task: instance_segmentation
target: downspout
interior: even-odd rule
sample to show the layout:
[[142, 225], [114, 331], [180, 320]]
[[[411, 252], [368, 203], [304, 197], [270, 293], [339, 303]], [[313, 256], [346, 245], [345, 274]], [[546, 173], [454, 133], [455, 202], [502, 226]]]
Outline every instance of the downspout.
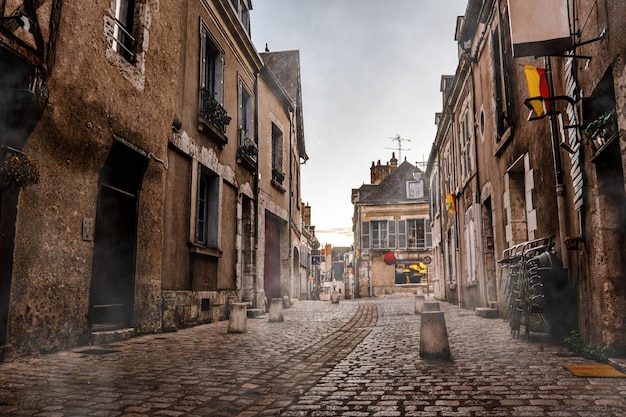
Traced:
[[[441, 191], [443, 190], [441, 178], [441, 167], [440, 160], [441, 156], [440, 149], [436, 147], [436, 156], [437, 160], [436, 164], [437, 168], [437, 178], [439, 198], [440, 200], [438, 210], [440, 210], [440, 218], [439, 222], [440, 230], [440, 257], [442, 258], [445, 253], [445, 244], [443, 226], [443, 217], [442, 202], [445, 201], [446, 195], [441, 196]], [[444, 298], [446, 293], [446, 285], [448, 277], [446, 275], [446, 269], [444, 265], [443, 270], [443, 283], [442, 285]], [[443, 262], [441, 264], [443, 267]]]
[[[477, 265], [480, 276], [478, 279], [479, 285], [479, 291], [482, 305], [487, 306], [489, 301], [487, 296], [485, 264], [483, 241], [483, 227], [481, 206], [480, 195], [481, 197], [480, 188], [481, 184], [479, 180], [478, 157], [478, 136], [476, 120], [474, 118], [473, 128], [474, 146], [475, 168], [474, 179], [476, 186], [475, 206], [477, 209], [473, 216], [476, 220], [476, 229], [475, 231], [478, 251], [476, 255], [477, 260], [480, 260]], [[476, 92], [474, 66], [475, 59], [469, 63], [470, 67], [472, 94], [472, 106], [475, 118], [476, 114]], [[481, 35], [480, 40], [475, 53], [475, 58], [478, 54], [478, 49], [484, 37], [486, 28]]]
[[[554, 167], [555, 181], [556, 185], [557, 207], [559, 230], [559, 240], [555, 245], [557, 252], [561, 253], [562, 263], [564, 268], [568, 268], [568, 256], [567, 251], [563, 250], [563, 243], [567, 234], [566, 210], [565, 193], [565, 186], [563, 182], [563, 177], [562, 166], [558, 136], [559, 130], [555, 115], [550, 115], [550, 128]], [[554, 97], [554, 88], [552, 75], [551, 60], [549, 56], [545, 56], [544, 60], [546, 71], [546, 75], [549, 92], [549, 97]], [[554, 100], [550, 100], [550, 111], [554, 109]]]
[[459, 248], [459, 238], [458, 199], [457, 201], [458, 196], [457, 191], [458, 187], [457, 172], [456, 144], [457, 136], [455, 121], [455, 113], [451, 110], [450, 112], [452, 131], [451, 146], [453, 166], [453, 183], [456, 187], [455, 190], [450, 190], [454, 192], [455, 205], [455, 209], [454, 226], [455, 224], [454, 243], [455, 258], [454, 271], [456, 280], [457, 296], [457, 304], [461, 307], [461, 292], [460, 277], [459, 270], [460, 272], [459, 261], [460, 257]]
[[293, 195], [293, 175], [292, 170], [293, 166], [292, 149], [294, 123], [293, 122], [294, 114], [296, 110], [294, 105], [293, 107], [289, 106], [288, 110], [289, 114], [289, 147], [288, 151], [289, 163], [289, 191], [288, 196], [289, 200], [288, 207], [288, 243], [289, 249], [288, 258], [289, 284], [290, 292], [289, 297], [292, 298], [294, 277], [293, 264], [294, 263], [293, 256], [293, 250], [292, 246], [293, 242], [292, 235], [292, 220], [293, 209], [292, 205]]
[[[258, 293], [260, 289], [258, 288], [259, 282], [258, 270], [260, 269], [257, 264], [259, 247], [259, 195], [260, 191], [259, 170], [259, 152], [257, 155], [257, 159], [254, 174], [254, 244], [252, 258], [252, 262], [254, 266], [253, 289], [254, 297], [253, 302], [254, 308], [260, 308]], [[254, 90], [255, 100], [254, 131], [255, 141], [258, 147], [259, 141], [258, 125], [259, 113], [259, 71], [255, 75], [255, 81]]]

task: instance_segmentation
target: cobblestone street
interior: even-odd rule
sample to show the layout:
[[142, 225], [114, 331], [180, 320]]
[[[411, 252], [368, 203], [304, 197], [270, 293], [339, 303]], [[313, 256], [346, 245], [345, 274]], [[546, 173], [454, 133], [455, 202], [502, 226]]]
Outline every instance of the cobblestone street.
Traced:
[[422, 360], [419, 356], [420, 316], [414, 314], [414, 296], [389, 296], [380, 298], [342, 301], [338, 304], [316, 301], [300, 301], [284, 311], [285, 322], [271, 323], [265, 318], [248, 319], [246, 334], [227, 334], [227, 322], [214, 323], [169, 333], [144, 336], [105, 346], [86, 346], [48, 355], [18, 359], [0, 364], [0, 416], [171, 416], [503, 416], [626, 416], [626, 378], [578, 378], [563, 368], [563, 364], [593, 364], [590, 360], [571, 356], [564, 348], [543, 342], [512, 338], [506, 320], [479, 318], [474, 312], [443, 303], [452, 356], [451, 360]]

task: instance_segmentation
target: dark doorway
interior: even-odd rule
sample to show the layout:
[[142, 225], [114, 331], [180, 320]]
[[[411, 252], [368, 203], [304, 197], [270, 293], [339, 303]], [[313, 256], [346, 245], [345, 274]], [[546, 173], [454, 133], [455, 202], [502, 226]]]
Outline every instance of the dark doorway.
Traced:
[[281, 268], [281, 253], [280, 249], [281, 233], [280, 234], [281, 224], [280, 220], [268, 215], [265, 221], [265, 250], [264, 273], [264, 288], [266, 297], [269, 301], [273, 298], [281, 298], [281, 288], [280, 284]]
[[95, 223], [94, 257], [90, 297], [90, 324], [92, 331], [117, 329], [131, 326], [134, 306], [135, 264], [137, 216], [137, 197], [148, 160], [143, 154], [116, 140], [100, 175], [98, 200]]
[[15, 231], [15, 224], [17, 212], [18, 191], [0, 189], [0, 346], [7, 344], [8, 310], [10, 298], [11, 281], [13, 261], [13, 254]]

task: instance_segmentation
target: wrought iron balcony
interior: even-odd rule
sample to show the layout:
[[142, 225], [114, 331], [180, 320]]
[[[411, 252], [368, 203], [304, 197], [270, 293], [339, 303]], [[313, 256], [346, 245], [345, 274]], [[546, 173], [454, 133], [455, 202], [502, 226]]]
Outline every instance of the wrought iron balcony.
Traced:
[[253, 139], [250, 138], [245, 132], [241, 131], [240, 134], [240, 150], [243, 155], [248, 158], [255, 163], [257, 162], [258, 153], [259, 151], [257, 146]]
[[282, 185], [285, 177], [285, 173], [276, 168], [273, 168], [272, 171], [272, 180], [276, 182], [281, 185]]
[[224, 134], [226, 133], [226, 126], [230, 124], [231, 119], [222, 105], [213, 97], [213, 93], [208, 89], [201, 89], [201, 97], [200, 116], [209, 122], [220, 132]]

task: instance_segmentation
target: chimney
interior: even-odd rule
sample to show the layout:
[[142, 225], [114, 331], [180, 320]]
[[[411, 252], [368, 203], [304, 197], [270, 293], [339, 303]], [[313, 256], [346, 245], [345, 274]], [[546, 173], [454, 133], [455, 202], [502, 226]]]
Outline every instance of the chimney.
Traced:
[[395, 156], [395, 152], [393, 152], [392, 155], [392, 157], [390, 161], [390, 169], [389, 173], [390, 173], [394, 172], [398, 165], [398, 161]]
[[309, 204], [307, 202], [306, 206], [303, 202], [302, 207], [303, 219], [306, 226], [309, 227], [311, 226], [311, 208]]

